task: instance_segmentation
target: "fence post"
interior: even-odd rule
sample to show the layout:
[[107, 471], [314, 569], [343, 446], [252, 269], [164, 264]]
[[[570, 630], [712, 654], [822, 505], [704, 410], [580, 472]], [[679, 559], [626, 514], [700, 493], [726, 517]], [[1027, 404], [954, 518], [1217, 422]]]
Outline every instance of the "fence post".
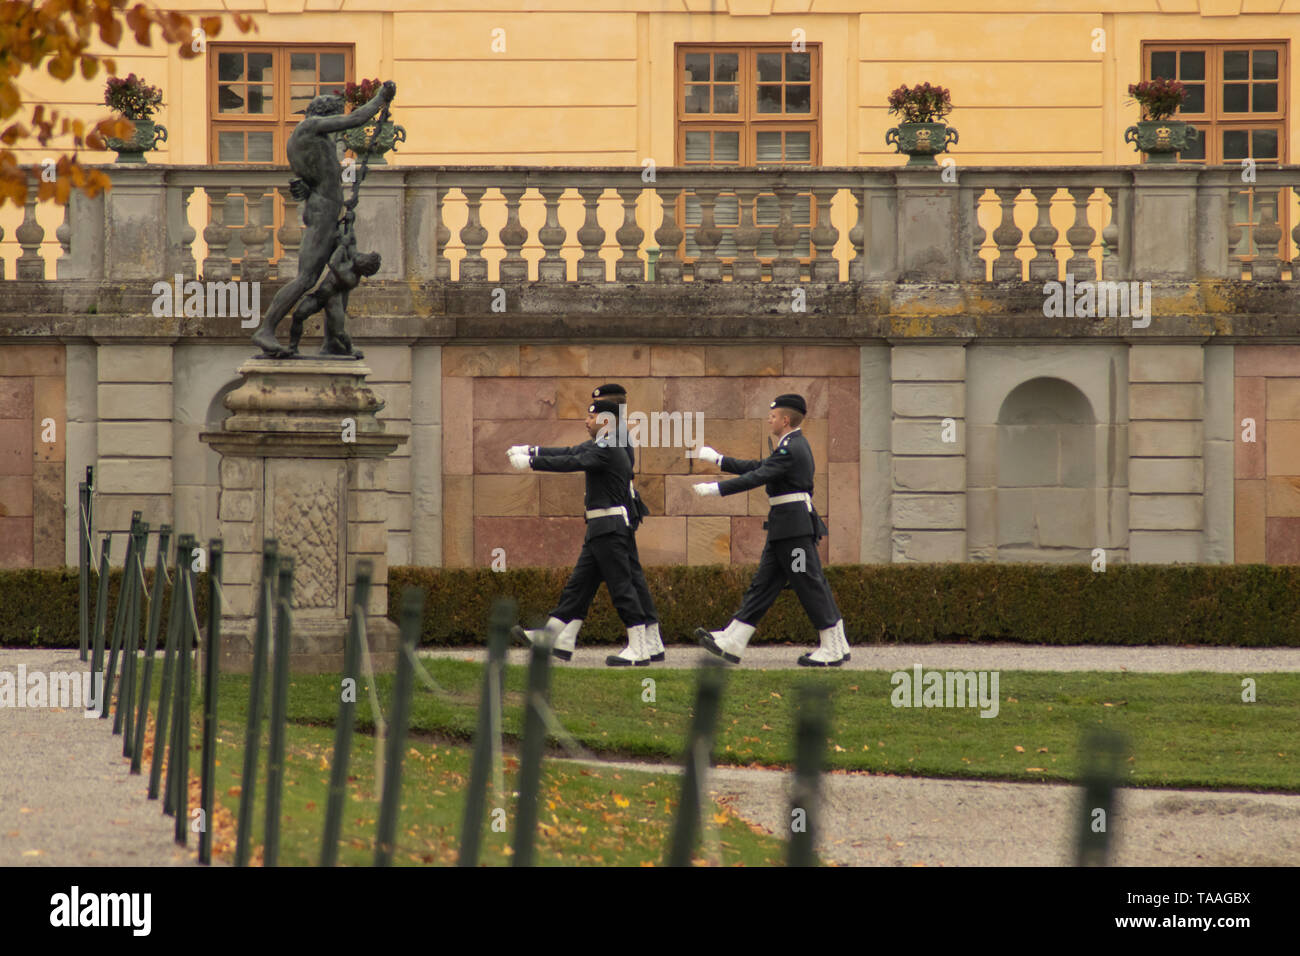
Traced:
[[788, 865], [795, 868], [816, 865], [816, 822], [819, 812], [819, 785], [824, 763], [825, 744], [830, 724], [830, 691], [825, 685], [811, 684], [800, 687], [796, 732], [795, 774], [791, 794], [790, 815], [791, 835], [788, 848]]
[[407, 588], [402, 593], [400, 609], [400, 641], [391, 701], [391, 719], [389, 725], [380, 812], [377, 829], [374, 866], [391, 866], [396, 844], [396, 833], [400, 804], [405, 741], [408, 729], [413, 685], [413, 659], [423, 619], [425, 591], [419, 588]]
[[520, 767], [517, 782], [519, 795], [516, 808], [513, 866], [532, 866], [538, 810], [537, 803], [546, 732], [543, 712], [548, 696], [551, 649], [546, 640], [531, 645], [524, 715], [524, 729], [521, 747]]
[[78, 484], [79, 511], [78, 521], [79, 529], [79, 545], [78, 549], [79, 573], [79, 597], [80, 607], [79, 622], [80, 630], [79, 653], [80, 660], [84, 662], [88, 660], [90, 632], [89, 607], [89, 568], [91, 559], [90, 542], [91, 527], [89, 522], [91, 505], [90, 481], [92, 468], [87, 467], [87, 480]]
[[371, 590], [372, 562], [366, 558], [357, 562], [352, 611], [345, 646], [343, 671], [340, 686], [340, 701], [337, 720], [320, 866], [328, 867], [336, 866], [342, 821], [342, 816], [355, 715], [361, 642], [365, 640], [365, 616]]
[[137, 527], [137, 533], [134, 537], [134, 554], [129, 567], [124, 569], [124, 577], [130, 577], [134, 583], [130, 590], [130, 601], [124, 634], [122, 674], [122, 688], [119, 696], [114, 731], [121, 727], [123, 739], [123, 757], [130, 757], [133, 751], [135, 699], [137, 684], [137, 658], [140, 646], [142, 603], [145, 587], [141, 561], [147, 546], [149, 523], [141, 521]]
[[241, 785], [235, 866], [240, 867], [247, 866], [251, 853], [251, 829], [261, 729], [263, 688], [267, 666], [267, 647], [269, 639], [271, 616], [275, 600], [276, 567], [278, 563], [278, 545], [276, 539], [264, 539], [262, 569], [251, 667], [249, 701]]
[[[122, 645], [127, 601], [126, 597], [130, 587], [131, 576], [127, 572], [131, 566], [136, 539], [136, 530], [141, 518], [142, 512], [134, 511], [131, 518], [131, 529], [124, 561], [123, 572], [114, 619], [114, 623], [105, 682], [105, 705], [100, 715], [101, 719], [106, 719], [108, 715], [118, 655]], [[113, 733], [120, 732], [120, 723], [115, 719]], [[120, 717], [120, 690], [119, 695], [118, 717]]]
[[[168, 735], [176, 653], [180, 643], [181, 607], [181, 568], [184, 557], [184, 544], [178, 537], [176, 548], [175, 580], [172, 585], [169, 613], [168, 630], [165, 642], [159, 702], [155, 720], [155, 730], [148, 799], [157, 799], [164, 756], [169, 739]], [[169, 775], [164, 791], [163, 812], [169, 816], [172, 812]]]
[[154, 662], [161, 619], [163, 598], [166, 593], [166, 570], [167, 550], [170, 544], [171, 526], [163, 523], [159, 530], [159, 540], [155, 566], [154, 587], [151, 596], [145, 646], [146, 651], [141, 682], [141, 689], [136, 719], [136, 730], [130, 774], [141, 774], [144, 741]]
[[696, 700], [693, 719], [688, 738], [681, 795], [674, 824], [667, 864], [671, 866], [690, 866], [692, 852], [699, 837], [702, 804], [703, 768], [708, 766], [712, 751], [714, 730], [719, 716], [724, 676], [722, 663], [713, 659], [702, 660], [698, 671]]
[[266, 814], [263, 867], [278, 866], [279, 838], [283, 784], [288, 687], [290, 670], [291, 612], [294, 559], [288, 556], [280, 556], [277, 567], [278, 577], [272, 674], [270, 720], [268, 752]]
[[510, 628], [517, 618], [517, 605], [512, 599], [498, 599], [493, 604], [489, 621], [487, 662], [484, 671], [471, 768], [467, 791], [458, 866], [475, 867], [479, 858], [486, 793], [495, 746], [492, 712], [494, 698], [500, 701], [500, 678], [504, 671]]
[[91, 664], [92, 680], [99, 684], [99, 707], [102, 713], [107, 706], [106, 691], [103, 680], [103, 671], [107, 618], [107, 608], [109, 581], [109, 562], [111, 547], [111, 535], [106, 534], [102, 541], [97, 590], [96, 610], [94, 628], [94, 646]]
[[1079, 809], [1076, 849], [1078, 866], [1104, 866], [1108, 864], [1111, 835], [1115, 822], [1116, 789], [1120, 782], [1126, 747], [1125, 737], [1115, 731], [1103, 728], [1095, 728], [1085, 737], [1082, 748], [1083, 756], [1080, 780], [1083, 787]]
[[212, 851], [213, 800], [217, 719], [218, 668], [220, 647], [221, 591], [220, 584], [222, 569], [223, 543], [220, 538], [210, 539], [208, 571], [209, 575], [207, 629], [204, 657], [204, 680], [200, 806], [199, 863], [210, 864]]
[[[177, 662], [177, 676], [174, 698], [172, 749], [169, 755], [169, 779], [173, 786], [175, 801], [175, 842], [186, 846], [189, 832], [189, 790], [188, 786], [189, 750], [191, 735], [191, 695], [193, 648], [197, 636], [194, 616], [194, 573], [190, 560], [183, 560], [177, 572], [182, 585], [180, 596], [182, 600], [180, 609], [182, 614]], [[189, 557], [196, 545], [196, 539], [191, 535], [184, 535], [181, 539], [185, 555]]]

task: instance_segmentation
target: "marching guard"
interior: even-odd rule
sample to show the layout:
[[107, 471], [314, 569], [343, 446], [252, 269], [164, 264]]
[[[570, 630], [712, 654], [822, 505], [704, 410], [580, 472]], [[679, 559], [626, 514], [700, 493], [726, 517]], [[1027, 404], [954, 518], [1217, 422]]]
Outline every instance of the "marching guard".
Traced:
[[692, 490], [702, 497], [732, 495], [765, 485], [770, 508], [766, 524], [767, 537], [757, 571], [736, 614], [723, 631], [695, 630], [701, 646], [730, 662], [738, 664], [757, 625], [788, 582], [820, 635], [820, 648], [797, 659], [800, 666], [839, 666], [851, 659], [841, 615], [822, 571], [816, 543], [828, 531], [812, 505], [814, 462], [811, 449], [800, 428], [807, 410], [805, 399], [797, 394], [782, 394], [771, 405], [767, 423], [778, 442], [771, 455], [762, 461], [727, 458], [706, 445], [697, 456], [738, 477], [719, 482], [696, 483]]

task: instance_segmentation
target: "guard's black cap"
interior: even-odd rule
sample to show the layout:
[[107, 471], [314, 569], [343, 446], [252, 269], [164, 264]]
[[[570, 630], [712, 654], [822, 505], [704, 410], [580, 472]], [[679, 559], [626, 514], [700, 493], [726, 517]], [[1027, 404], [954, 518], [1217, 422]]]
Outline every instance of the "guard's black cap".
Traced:
[[608, 399], [598, 399], [589, 406], [588, 411], [594, 414], [605, 412], [617, 414], [619, 409], [619, 403]]
[[601, 398], [607, 396], [620, 396], [625, 397], [627, 393], [625, 389], [622, 385], [616, 383], [602, 384], [592, 391], [592, 398]]
[[770, 408], [786, 408], [794, 410], [806, 416], [807, 412], [807, 407], [804, 398], [797, 394], [790, 393], [779, 395], [771, 404]]

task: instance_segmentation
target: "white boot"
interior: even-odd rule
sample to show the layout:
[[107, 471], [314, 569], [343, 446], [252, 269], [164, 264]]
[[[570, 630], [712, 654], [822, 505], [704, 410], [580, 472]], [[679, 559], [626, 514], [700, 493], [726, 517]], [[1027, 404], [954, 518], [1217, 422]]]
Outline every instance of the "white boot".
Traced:
[[732, 663], [739, 663], [750, 639], [755, 632], [754, 626], [733, 619], [723, 631], [708, 631], [702, 628], [696, 629], [696, 635], [702, 645], [712, 653], [717, 654]]
[[843, 632], [842, 618], [830, 627], [819, 631], [820, 645], [816, 651], [801, 656], [797, 662], [802, 666], [840, 666], [849, 660], [848, 644]]
[[583, 619], [575, 619], [563, 625], [555, 641], [552, 652], [557, 659], [564, 661], [570, 660], [576, 648], [576, 638], [583, 623]]
[[646, 628], [645, 624], [641, 624], [628, 628], [628, 644], [623, 651], [616, 655], [608, 655], [605, 663], [609, 666], [648, 666], [650, 658], [646, 648], [645, 634]]
[[655, 663], [665, 660], [665, 649], [661, 639], [658, 621], [645, 624], [645, 647], [650, 660]]

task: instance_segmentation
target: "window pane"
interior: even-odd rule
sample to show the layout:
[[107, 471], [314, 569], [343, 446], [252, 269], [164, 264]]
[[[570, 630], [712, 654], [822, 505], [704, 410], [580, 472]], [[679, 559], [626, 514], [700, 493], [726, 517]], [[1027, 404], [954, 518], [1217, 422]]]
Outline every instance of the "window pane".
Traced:
[[779, 224], [780, 218], [779, 203], [775, 195], [761, 195], [756, 198], [756, 223], [761, 226], [771, 226]]
[[725, 226], [737, 226], [739, 219], [738, 198], [734, 195], [720, 195], [716, 200], [714, 214], [715, 224]]
[[290, 58], [291, 81], [298, 82], [315, 82], [317, 77], [316, 72], [316, 55], [311, 53], [292, 52]]
[[243, 55], [239, 53], [231, 53], [223, 52], [218, 54], [218, 79], [225, 82], [243, 79]]
[[1203, 162], [1205, 160], [1206, 130], [1197, 126], [1199, 133], [1194, 146], [1179, 153], [1179, 160], [1198, 160]]
[[781, 54], [771, 53], [757, 55], [758, 81], [763, 82], [780, 82], [782, 78], [781, 71]]
[[786, 112], [805, 114], [810, 113], [810, 93], [811, 87], [807, 85], [789, 85], [785, 87], [786, 93]]
[[1249, 79], [1249, 51], [1241, 51], [1224, 51], [1224, 80], [1230, 80]]
[[1278, 112], [1278, 83], [1257, 83], [1252, 85], [1253, 94], [1252, 110], [1256, 112]]
[[1153, 79], [1163, 77], [1169, 79], [1176, 79], [1177, 55], [1174, 51], [1160, 51], [1151, 53], [1151, 74]]
[[719, 85], [714, 87], [714, 113], [738, 113], [738, 87], [734, 85]]
[[271, 163], [274, 157], [274, 147], [273, 134], [269, 131], [254, 131], [248, 133], [248, 162]]
[[273, 112], [273, 94], [271, 85], [249, 85], [248, 90], [248, 113], [253, 114], [269, 114]]
[[738, 78], [738, 54], [732, 53], [719, 53], [714, 56], [714, 80], [724, 82], [736, 82]]
[[713, 145], [714, 149], [713, 160], [714, 164], [739, 165], [739, 145], [740, 133], [735, 131], [721, 131], [713, 133]]
[[811, 78], [810, 53], [786, 53], [785, 58], [786, 74], [785, 78], [787, 82], [808, 82]]
[[1243, 130], [1224, 130], [1222, 137], [1224, 161], [1238, 161], [1248, 157], [1248, 132]]
[[316, 94], [316, 87], [312, 85], [300, 85], [296, 84], [291, 87], [291, 94], [290, 109], [292, 114], [299, 115], [304, 113], [307, 107]]
[[686, 88], [685, 111], [688, 113], [709, 113], [710, 87], [706, 85], [693, 85]]
[[759, 131], [756, 136], [756, 164], [761, 165], [772, 165], [779, 164], [783, 161], [782, 138], [782, 133], [778, 131]]
[[245, 101], [243, 95], [244, 89], [243, 85], [227, 85], [223, 84], [218, 87], [218, 109], [220, 113], [239, 113], [244, 112]]
[[1180, 109], [1180, 113], [1205, 113], [1205, 101], [1204, 84], [1188, 84], [1186, 87], [1187, 95], [1183, 105]]
[[710, 133], [706, 131], [686, 131], [685, 136], [685, 163], [707, 163], [711, 160], [710, 151]]
[[1248, 96], [1250, 83], [1228, 83], [1223, 85], [1223, 108], [1225, 112], [1248, 112]]
[[1255, 50], [1253, 54], [1253, 78], [1258, 79], [1278, 79], [1278, 52], [1271, 50]]
[[786, 151], [785, 161], [791, 163], [809, 163], [811, 159], [811, 133], [806, 131], [793, 131], [785, 133]]
[[782, 87], [778, 85], [758, 86], [758, 113], [781, 113], [781, 95]]
[[330, 83], [345, 82], [346, 78], [345, 67], [345, 55], [341, 53], [322, 53], [319, 58], [320, 64], [320, 81]]
[[686, 75], [686, 80], [694, 82], [707, 82], [710, 76], [709, 65], [709, 53], [691, 53], [686, 55], [684, 59]]
[[1274, 130], [1253, 130], [1252, 135], [1252, 154], [1255, 159], [1262, 161], [1276, 161], [1278, 157], [1278, 132]]
[[1185, 80], [1205, 80], [1205, 54], [1201, 51], [1185, 51], [1180, 53], [1180, 74], [1179, 79]]
[[240, 132], [218, 132], [218, 162], [244, 162], [244, 134]]
[[272, 69], [273, 53], [249, 53], [247, 57], [249, 80], [267, 82], [272, 80]]

